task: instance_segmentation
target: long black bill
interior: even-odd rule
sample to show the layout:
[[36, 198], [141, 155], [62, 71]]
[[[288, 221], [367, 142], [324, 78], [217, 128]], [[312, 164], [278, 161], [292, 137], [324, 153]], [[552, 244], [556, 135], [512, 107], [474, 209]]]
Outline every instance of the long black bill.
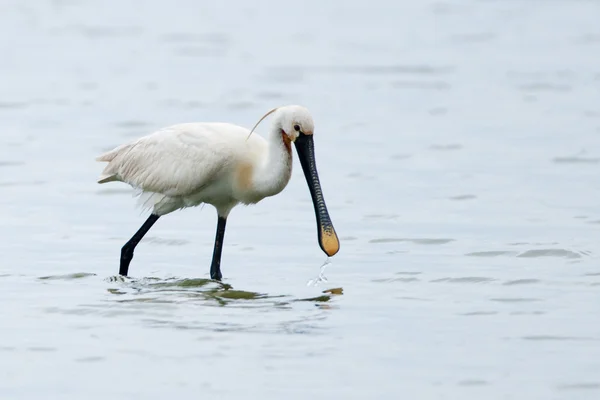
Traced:
[[317, 224], [318, 239], [321, 249], [329, 256], [335, 255], [339, 250], [340, 244], [325, 203], [317, 171], [315, 159], [313, 136], [301, 133], [295, 142], [295, 146], [298, 153], [301, 164], [311, 195], [315, 212]]

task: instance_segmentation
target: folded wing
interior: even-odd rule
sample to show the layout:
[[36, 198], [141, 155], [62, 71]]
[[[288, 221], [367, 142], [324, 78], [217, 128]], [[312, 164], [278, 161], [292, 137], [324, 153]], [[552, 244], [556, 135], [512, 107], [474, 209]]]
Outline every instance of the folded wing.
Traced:
[[237, 142], [244, 134], [224, 135], [209, 124], [181, 124], [166, 128], [132, 142], [120, 146], [99, 156], [96, 161], [109, 162], [98, 179], [99, 184], [114, 181], [121, 181], [143, 191], [163, 194], [167, 196], [185, 196], [196, 192], [219, 176], [222, 171], [230, 166], [232, 159], [232, 152], [237, 146], [231, 146], [232, 139]]

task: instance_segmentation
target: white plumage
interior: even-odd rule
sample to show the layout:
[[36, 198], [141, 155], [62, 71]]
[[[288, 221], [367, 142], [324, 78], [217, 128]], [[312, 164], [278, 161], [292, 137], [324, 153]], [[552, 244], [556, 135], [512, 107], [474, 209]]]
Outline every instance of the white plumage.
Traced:
[[[159, 217], [182, 208], [196, 206], [203, 203], [212, 204], [217, 210], [223, 231], [220, 237], [218, 228], [212, 265], [219, 264], [225, 221], [233, 207], [239, 204], [252, 204], [282, 191], [288, 183], [291, 176], [292, 166], [291, 142], [295, 143], [300, 155], [305, 154], [301, 161], [311, 192], [320, 229], [319, 238], [321, 246], [326, 253], [335, 253], [340, 246], [335, 235], [335, 246], [330, 242], [327, 250], [323, 247], [322, 232], [327, 233], [331, 239], [335, 233], [326, 210], [316, 171], [312, 139], [314, 124], [309, 112], [302, 106], [287, 106], [274, 109], [261, 118], [273, 113], [273, 124], [267, 139], [243, 127], [228, 123], [216, 122], [178, 124], [167, 127], [118, 147], [99, 156], [96, 160], [108, 163], [99, 178], [98, 183], [117, 181], [124, 182], [139, 190], [142, 206], [152, 209], [152, 216], [122, 249], [121, 266], [120, 272], [125, 275], [136, 245]], [[220, 280], [220, 271], [214, 273], [211, 267], [211, 276]]]
[[[248, 139], [249, 130], [242, 127], [226, 123], [185, 123], [164, 128], [154, 133], [118, 147], [98, 157], [97, 160], [109, 162], [98, 181], [102, 183], [113, 181], [122, 181], [141, 191], [141, 199], [145, 206], [151, 207], [156, 215], [164, 215], [181, 208], [207, 203], [214, 205], [222, 216], [226, 216], [236, 203], [250, 204], [260, 200], [260, 191], [263, 187], [244, 187], [244, 168], [250, 168], [256, 172], [268, 158], [269, 143], [259, 135], [252, 134]], [[280, 180], [283, 185], [277, 189], [283, 189], [289, 180], [291, 169], [291, 163], [284, 165], [272, 165], [283, 175]]]

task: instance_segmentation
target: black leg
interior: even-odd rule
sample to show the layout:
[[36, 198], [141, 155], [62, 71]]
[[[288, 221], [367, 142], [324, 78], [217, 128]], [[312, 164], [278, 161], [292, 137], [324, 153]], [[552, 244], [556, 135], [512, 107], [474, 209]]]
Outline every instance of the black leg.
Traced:
[[159, 216], [152, 213], [149, 217], [137, 232], [133, 236], [122, 248], [121, 253], [119, 275], [127, 276], [130, 263], [133, 257], [134, 249], [144, 236], [159, 218]]
[[214, 246], [213, 256], [210, 271], [211, 279], [220, 281], [222, 278], [222, 274], [220, 268], [221, 255], [226, 224], [226, 218], [220, 217], [219, 215]]

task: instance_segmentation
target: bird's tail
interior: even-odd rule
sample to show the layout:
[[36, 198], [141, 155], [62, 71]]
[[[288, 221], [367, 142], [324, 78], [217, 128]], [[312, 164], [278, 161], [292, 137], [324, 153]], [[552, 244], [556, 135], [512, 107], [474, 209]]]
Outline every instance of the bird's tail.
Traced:
[[122, 145], [100, 155], [94, 160], [101, 162], [106, 162], [110, 163], [105, 167], [97, 182], [101, 184], [104, 183], [114, 181], [118, 181], [119, 179], [116, 172], [114, 167], [111, 163], [122, 151], [131, 146], [127, 144], [126, 145]]
[[95, 160], [101, 162], [109, 162], [113, 160], [118, 154], [126, 148], [130, 147], [130, 145], [129, 144], [125, 144], [117, 147], [98, 156]]

